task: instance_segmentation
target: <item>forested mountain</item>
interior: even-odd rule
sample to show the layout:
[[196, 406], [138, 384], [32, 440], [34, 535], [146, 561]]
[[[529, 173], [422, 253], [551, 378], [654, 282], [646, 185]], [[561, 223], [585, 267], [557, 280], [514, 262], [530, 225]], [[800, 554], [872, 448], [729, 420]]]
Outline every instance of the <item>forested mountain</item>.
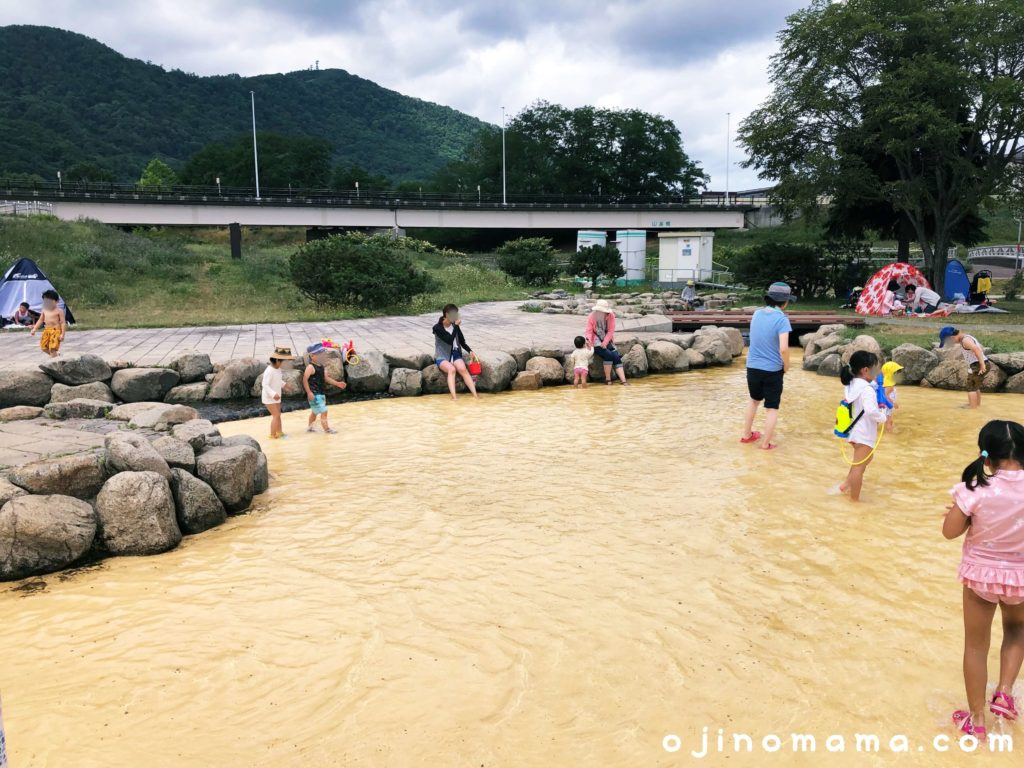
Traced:
[[250, 129], [250, 91], [255, 91], [258, 128], [284, 135], [317, 137], [329, 141], [334, 162], [356, 165], [396, 181], [428, 178], [449, 161], [459, 159], [484, 123], [459, 111], [399, 94], [339, 69], [311, 70], [243, 78], [237, 75], [202, 77], [129, 58], [84, 35], [48, 27], [0, 26], [0, 173], [29, 173], [53, 180], [57, 172], [86, 161], [111, 172], [117, 181], [136, 181], [147, 162], [157, 156], [179, 171], [190, 157], [210, 142], [227, 142]]

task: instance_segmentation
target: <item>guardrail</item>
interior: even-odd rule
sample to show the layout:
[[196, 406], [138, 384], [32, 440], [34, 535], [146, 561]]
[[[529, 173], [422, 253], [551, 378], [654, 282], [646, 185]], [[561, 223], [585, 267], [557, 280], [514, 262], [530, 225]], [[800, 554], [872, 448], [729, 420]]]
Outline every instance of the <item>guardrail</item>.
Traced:
[[744, 211], [754, 207], [753, 199], [731, 197], [728, 205], [720, 199], [593, 195], [511, 194], [504, 201], [501, 195], [462, 191], [451, 193], [437, 193], [403, 190], [344, 190], [277, 188], [264, 189], [258, 198], [253, 189], [210, 186], [178, 186], [163, 188], [99, 182], [27, 183], [0, 178], [0, 198], [58, 202], [99, 202], [177, 204], [302, 206], [332, 207], [447, 208], [494, 210], [509, 209], [663, 210], [667, 211], [712, 210]]
[[0, 215], [21, 215], [44, 214], [52, 213], [53, 204], [37, 201], [0, 201]]
[[1024, 269], [1024, 253], [1019, 245], [1014, 244], [1010, 245], [1003, 245], [968, 248], [968, 260], [990, 265], [1000, 266], [1004, 264], [1016, 270]]

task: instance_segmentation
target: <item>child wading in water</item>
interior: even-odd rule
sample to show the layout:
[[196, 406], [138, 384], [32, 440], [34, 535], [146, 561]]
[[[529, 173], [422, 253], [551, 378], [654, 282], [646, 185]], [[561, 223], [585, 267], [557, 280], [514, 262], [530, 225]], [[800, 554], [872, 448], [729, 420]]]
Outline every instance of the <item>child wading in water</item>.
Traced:
[[310, 414], [307, 428], [307, 432], [314, 432], [316, 419], [319, 414], [323, 432], [330, 434], [336, 434], [336, 430], [329, 427], [328, 414], [325, 391], [326, 383], [343, 390], [347, 388], [347, 384], [333, 379], [326, 374], [323, 363], [323, 354], [325, 350], [324, 344], [319, 342], [311, 345], [307, 348], [311, 363], [306, 366], [303, 377], [303, 385], [307, 395], [310, 407]]
[[42, 292], [42, 312], [31, 331], [33, 336], [42, 324], [44, 328], [40, 341], [40, 349], [51, 357], [56, 357], [66, 332], [66, 320], [64, 311], [58, 306], [59, 296], [53, 289]]
[[589, 371], [589, 367], [594, 354], [592, 349], [588, 349], [586, 345], [586, 338], [582, 336], [577, 336], [574, 340], [575, 349], [572, 353], [571, 357], [574, 373], [574, 386], [579, 387], [586, 388]]
[[282, 426], [281, 415], [281, 400], [284, 383], [281, 369], [284, 361], [295, 360], [290, 348], [277, 346], [269, 358], [269, 363], [263, 374], [262, 385], [262, 401], [271, 415], [270, 438], [275, 439], [285, 437]]
[[874, 353], [860, 350], [853, 353], [848, 364], [841, 370], [840, 377], [844, 387], [845, 401], [851, 404], [853, 424], [846, 438], [853, 448], [853, 459], [847, 477], [839, 487], [840, 492], [849, 494], [852, 501], [859, 501], [866, 468], [873, 458], [873, 453], [878, 435], [878, 425], [886, 421], [888, 415], [878, 407], [877, 393], [871, 382], [875, 377], [879, 359]]
[[[963, 667], [969, 709], [953, 712], [953, 720], [962, 732], [984, 739], [986, 735], [986, 707], [993, 715], [1013, 721], [1018, 717], [1012, 690], [1024, 659], [1024, 426], [1008, 421], [991, 421], [982, 428], [978, 440], [980, 456], [963, 470], [961, 482], [952, 489], [953, 502], [944, 518], [943, 533], [947, 539], [954, 539], [966, 533], [958, 576], [962, 584], [965, 640]], [[1003, 631], [999, 677], [993, 697], [986, 703], [987, 665], [992, 622], [997, 606], [1001, 612]]]

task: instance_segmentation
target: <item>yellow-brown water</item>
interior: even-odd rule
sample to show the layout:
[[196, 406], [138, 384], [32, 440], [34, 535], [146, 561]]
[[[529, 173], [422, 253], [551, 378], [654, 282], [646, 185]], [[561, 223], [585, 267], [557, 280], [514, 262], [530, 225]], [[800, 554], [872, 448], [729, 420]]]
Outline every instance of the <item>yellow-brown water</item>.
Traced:
[[[520, 766], [865, 765], [873, 759], [854, 751], [853, 733], [870, 733], [908, 736], [911, 754], [878, 758], [901, 765], [975, 765], [980, 756], [933, 753], [930, 744], [962, 701], [959, 543], [943, 541], [939, 530], [948, 490], [973, 454], [977, 430], [988, 418], [1021, 415], [1014, 396], [987, 396], [981, 413], [957, 410], [965, 395], [904, 387], [898, 434], [883, 441], [859, 506], [826, 493], [846, 472], [830, 430], [839, 383], [799, 371], [787, 378], [779, 450], [769, 454], [737, 443], [745, 398], [742, 366], [730, 369], [640, 381], [630, 388], [559, 389], [450, 401], [441, 397], [369, 402], [331, 408], [338, 435], [304, 434], [305, 413], [286, 415], [287, 441], [265, 442], [274, 484], [252, 511], [159, 557], [112, 559], [78, 573], [0, 587], [0, 687], [12, 768], [144, 766]], [[706, 725], [714, 743], [718, 728], [754, 735], [755, 754], [693, 758]], [[761, 736], [796, 732], [818, 735], [817, 755], [764, 754]], [[223, 426], [223, 431], [265, 437], [266, 419]], [[849, 738], [846, 755], [824, 754], [831, 733]], [[665, 735], [678, 734], [684, 747], [674, 754], [662, 749]], [[1018, 754], [979, 759], [1017, 766]]]

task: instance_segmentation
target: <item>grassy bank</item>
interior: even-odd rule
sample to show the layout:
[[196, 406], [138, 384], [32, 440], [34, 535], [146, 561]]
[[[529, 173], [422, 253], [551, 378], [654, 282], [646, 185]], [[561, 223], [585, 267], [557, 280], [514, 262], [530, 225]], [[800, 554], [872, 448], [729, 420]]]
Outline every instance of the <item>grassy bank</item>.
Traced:
[[[865, 333], [875, 338], [887, 353], [901, 344], [908, 343], [930, 349], [938, 340], [938, 331], [941, 326], [929, 327], [880, 324], [858, 329], [847, 329], [843, 335], [848, 339]], [[986, 348], [990, 348], [995, 353], [1006, 353], [1024, 350], [1024, 332], [999, 330], [995, 326], [981, 331], [971, 331]]]

